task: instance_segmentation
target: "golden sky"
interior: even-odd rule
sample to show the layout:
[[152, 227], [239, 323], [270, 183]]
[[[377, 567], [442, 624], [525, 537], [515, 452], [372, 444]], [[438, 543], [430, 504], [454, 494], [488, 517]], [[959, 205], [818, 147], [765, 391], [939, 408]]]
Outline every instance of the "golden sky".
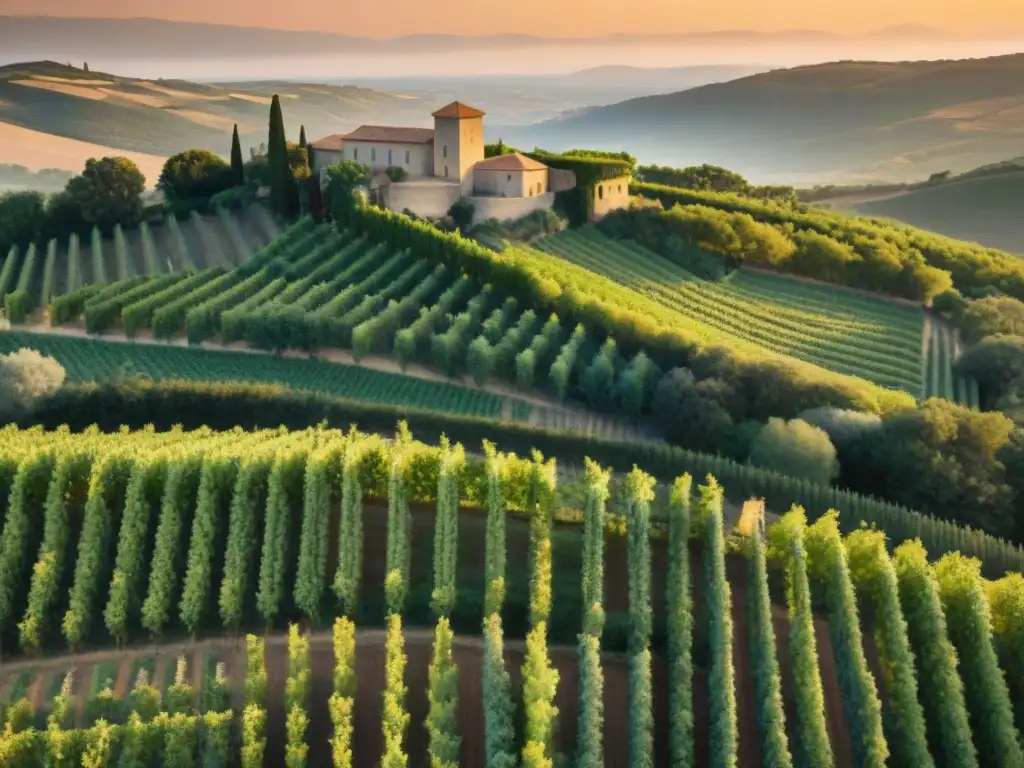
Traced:
[[773, 30], [795, 28], [855, 33], [896, 25], [915, 24], [945, 28], [967, 34], [1013, 31], [1024, 32], [1024, 0], [723, 0], [714, 3], [697, 0], [447, 0], [304, 0], [300, 3], [257, 0], [0, 0], [0, 14], [111, 17], [155, 17], [177, 20], [289, 29], [317, 29], [360, 36], [389, 37], [415, 33], [443, 33], [473, 35], [503, 33], [525, 33], [551, 37], [595, 36], [616, 33], [684, 32], [726, 29]]

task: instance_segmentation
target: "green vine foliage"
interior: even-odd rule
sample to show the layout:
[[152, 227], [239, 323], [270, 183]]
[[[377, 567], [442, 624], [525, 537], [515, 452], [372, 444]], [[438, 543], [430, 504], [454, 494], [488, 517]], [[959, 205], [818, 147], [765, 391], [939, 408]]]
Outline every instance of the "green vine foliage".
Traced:
[[859, 615], [845, 550], [839, 531], [837, 514], [832, 510], [807, 528], [807, 548], [811, 572], [821, 582], [831, 638], [854, 759], [861, 765], [883, 767], [889, 755], [889, 750], [883, 731], [881, 702], [864, 653]]
[[436, 626], [432, 661], [428, 671], [428, 695], [429, 709], [426, 721], [429, 743], [428, 751], [432, 768], [458, 768], [460, 761], [461, 738], [458, 731], [458, 712], [459, 690], [458, 669], [454, 662], [452, 654], [453, 633], [447, 619], [441, 618]]
[[691, 594], [689, 546], [691, 519], [692, 477], [684, 475], [676, 479], [671, 490], [669, 508], [667, 598], [667, 641], [670, 715], [669, 750], [671, 763], [680, 768], [692, 768], [695, 764], [694, 750], [693, 673], [692, 649], [693, 639], [693, 599]]
[[750, 665], [754, 674], [758, 711], [758, 728], [761, 745], [761, 756], [763, 768], [792, 768], [793, 764], [787, 741], [782, 693], [782, 685], [772, 621], [772, 610], [763, 538], [764, 519], [763, 508], [760, 508], [755, 527], [751, 534], [748, 593], [750, 646]]
[[230, 507], [232, 490], [235, 484], [239, 467], [238, 459], [230, 456], [217, 456], [206, 459], [201, 472], [198, 493], [180, 605], [180, 618], [187, 629], [193, 634], [197, 632], [209, 610], [214, 589], [214, 562], [217, 552], [223, 545], [225, 511]]
[[588, 459], [585, 463], [585, 488], [583, 518], [583, 548], [581, 577], [584, 617], [583, 633], [600, 639], [604, 626], [604, 550], [606, 506], [609, 495], [610, 471], [603, 469], [596, 463]]
[[109, 582], [109, 563], [113, 556], [112, 545], [114, 523], [120, 517], [126, 496], [128, 482], [137, 464], [132, 454], [112, 453], [103, 457], [95, 464], [90, 478], [81, 535], [79, 541], [73, 581], [69, 597], [69, 606], [62, 623], [64, 636], [73, 647], [78, 646], [90, 634], [99, 594]]
[[267, 481], [267, 501], [256, 604], [261, 617], [268, 623], [275, 621], [281, 613], [282, 603], [285, 599], [287, 578], [290, 571], [289, 561], [296, 555], [288, 546], [293, 540], [292, 521], [297, 510], [301, 510], [303, 502], [303, 483], [309, 451], [305, 446], [282, 450], [275, 458]]
[[604, 685], [603, 671], [601, 663], [599, 636], [584, 633], [579, 636], [579, 697], [577, 719], [577, 736], [575, 766], [579, 768], [602, 768], [605, 764], [603, 737], [603, 707]]
[[405, 703], [407, 692], [404, 678], [407, 659], [404, 649], [404, 641], [401, 618], [396, 614], [390, 614], [387, 620], [385, 647], [385, 689], [383, 695], [382, 728], [384, 739], [384, 752], [381, 762], [382, 768], [405, 768], [408, 764], [408, 756], [405, 750], [404, 741], [410, 718]]
[[487, 514], [485, 556], [485, 591], [484, 610], [486, 617], [496, 613], [500, 613], [505, 597], [506, 555], [506, 497], [505, 456], [497, 451], [492, 443], [485, 441], [484, 445], [486, 473], [486, 508]]
[[503, 635], [500, 615], [495, 611], [485, 619], [483, 628], [484, 634], [483, 642], [484, 652], [482, 675], [484, 723], [485, 764], [491, 768], [515, 768], [517, 764], [515, 752], [515, 729], [514, 725], [515, 705], [512, 695], [511, 682], [505, 663], [503, 649]]
[[[168, 624], [178, 588], [178, 582], [195, 508], [202, 464], [202, 454], [197, 451], [170, 458], [166, 463], [154, 463], [142, 478], [133, 477], [131, 483], [137, 483], [135, 501], [126, 502], [125, 516], [121, 529], [121, 543], [106, 614], [107, 625], [113, 634], [127, 633], [142, 591], [140, 580], [144, 560], [142, 531], [149, 528], [150, 492], [156, 495], [163, 491], [158, 524], [153, 551], [148, 591], [141, 607], [141, 625], [155, 636], [161, 634]], [[133, 523], [128, 529], [129, 509], [133, 509]], [[123, 546], [125, 551], [124, 563], [120, 563]]]
[[409, 490], [407, 486], [410, 458], [408, 451], [402, 449], [407, 440], [396, 443], [388, 478], [388, 518], [387, 573], [385, 580], [386, 601], [389, 612], [398, 614], [402, 613], [409, 588], [409, 573], [411, 562], [411, 543], [410, 534], [412, 521], [409, 509]]
[[64, 453], [58, 458], [49, 487], [43, 512], [44, 518], [43, 540], [30, 582], [27, 607], [24, 617], [19, 625], [21, 647], [27, 651], [38, 652], [46, 638], [50, 623], [59, 598], [60, 586], [67, 557], [69, 555], [71, 515], [79, 513], [79, 508], [84, 504], [92, 463], [99, 445], [91, 444], [84, 450]]
[[350, 438], [342, 462], [342, 488], [340, 521], [338, 537], [338, 564], [334, 582], [334, 591], [340, 601], [344, 614], [350, 617], [355, 616], [358, 609], [359, 593], [363, 554], [363, 490], [360, 480], [360, 467], [363, 456], [363, 446], [354, 438]]
[[722, 490], [713, 477], [708, 476], [707, 484], [699, 487], [700, 516], [705, 528], [704, 550], [705, 578], [704, 593], [707, 597], [708, 631], [711, 659], [708, 676], [709, 696], [710, 761], [713, 768], [735, 768], [738, 764], [738, 752], [735, 677], [732, 653], [733, 629], [731, 614], [731, 596], [725, 569], [725, 542], [722, 503]]
[[552, 591], [551, 581], [552, 568], [551, 532], [553, 523], [557, 470], [555, 459], [545, 460], [539, 452], [534, 452], [526, 499], [526, 509], [530, 519], [530, 610], [531, 626], [536, 627], [547, 623], [551, 611]]
[[550, 662], [547, 648], [545, 623], [539, 622], [529, 633], [526, 640], [526, 652], [522, 669], [523, 691], [523, 702], [525, 717], [523, 740], [524, 744], [521, 757], [523, 768], [550, 768], [554, 763], [554, 735], [557, 727], [558, 709], [554, 704], [559, 675]]
[[965, 688], [965, 699], [981, 764], [985, 766], [1024, 766], [1024, 756], [1014, 722], [1011, 700], [1003, 673], [999, 667], [991, 632], [991, 616], [980, 573], [980, 562], [957, 553], [948, 553], [935, 564], [935, 574], [946, 618], [950, 640], [956, 649]]
[[845, 541], [851, 576], [859, 598], [869, 607], [874, 619], [876, 643], [884, 670], [882, 680], [887, 686], [887, 706], [884, 716], [885, 733], [895, 761], [899, 764], [932, 768], [935, 764], [929, 751], [924, 713], [918, 697], [917, 671], [910, 643], [907, 624], [900, 603], [896, 572], [887, 552], [885, 533], [865, 528], [850, 534]]
[[246, 596], [252, 593], [252, 578], [255, 570], [251, 565], [252, 555], [257, 549], [257, 543], [262, 537], [262, 526], [267, 505], [268, 482], [274, 458], [266, 454], [256, 454], [242, 459], [230, 504], [224, 571], [219, 594], [219, 607], [221, 620], [225, 628], [237, 631], [245, 616]]
[[331, 489], [337, 485], [338, 463], [345, 449], [344, 441], [334, 441], [320, 448], [310, 455], [306, 468], [304, 482], [302, 527], [300, 536], [297, 571], [294, 592], [296, 606], [309, 618], [314, 619], [319, 615], [324, 591], [324, 584], [327, 565], [327, 553], [329, 522], [333, 502], [337, 500]]
[[965, 699], [964, 686], [957, 668], [957, 653], [950, 641], [935, 574], [928, 562], [926, 549], [919, 541], [909, 541], [896, 548], [893, 558], [897, 579], [900, 604], [907, 623], [909, 640], [917, 663], [921, 701], [924, 708], [930, 752], [941, 765], [975, 768], [979, 765], [977, 751], [973, 742]]
[[434, 548], [434, 587], [431, 599], [431, 606], [438, 618], [449, 616], [456, 603], [456, 574], [458, 547], [459, 487], [460, 476], [465, 464], [465, 455], [461, 444], [451, 448], [442, 436], [442, 455], [438, 482]]

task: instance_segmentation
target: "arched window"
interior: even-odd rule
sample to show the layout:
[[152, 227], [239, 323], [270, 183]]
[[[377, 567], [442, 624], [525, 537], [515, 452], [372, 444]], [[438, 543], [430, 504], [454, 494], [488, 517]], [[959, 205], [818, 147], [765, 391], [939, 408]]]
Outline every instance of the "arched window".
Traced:
[[390, 166], [392, 163], [392, 149], [388, 148], [388, 165]]
[[444, 168], [444, 176], [447, 178], [449, 175], [449, 170], [447, 164]]
[[448, 157], [448, 149], [447, 145], [443, 145], [443, 157], [446, 158]]
[[599, 185], [598, 188], [598, 193], [599, 199], [603, 199], [603, 185]]
[[512, 176], [513, 175], [509, 174], [507, 176], [507, 182], [511, 182], [512, 178]]

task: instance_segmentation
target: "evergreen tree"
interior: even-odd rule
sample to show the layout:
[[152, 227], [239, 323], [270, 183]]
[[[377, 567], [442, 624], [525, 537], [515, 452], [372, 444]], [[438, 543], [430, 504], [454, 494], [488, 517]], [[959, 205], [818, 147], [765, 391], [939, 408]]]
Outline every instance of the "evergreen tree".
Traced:
[[288, 161], [286, 137], [279, 95], [274, 94], [271, 104], [267, 156], [268, 174], [270, 182], [270, 197], [272, 209], [281, 216], [291, 217], [297, 209], [297, 188]]
[[305, 149], [309, 146], [307, 142], [304, 125], [300, 125], [299, 143], [299, 147]]
[[244, 183], [244, 165], [237, 124], [235, 124], [233, 130], [230, 158], [232, 178], [234, 185], [238, 186]]

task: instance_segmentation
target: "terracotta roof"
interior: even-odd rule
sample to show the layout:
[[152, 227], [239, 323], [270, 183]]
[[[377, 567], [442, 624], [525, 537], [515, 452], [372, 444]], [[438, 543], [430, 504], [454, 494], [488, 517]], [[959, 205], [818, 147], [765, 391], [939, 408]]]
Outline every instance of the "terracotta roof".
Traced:
[[485, 113], [477, 109], [457, 101], [451, 103], [432, 113], [432, 116], [436, 118], [455, 118], [459, 119], [470, 118], [479, 118], [484, 117]]
[[474, 169], [500, 171], [523, 171], [546, 170], [548, 166], [516, 152], [486, 159], [475, 164]]
[[357, 141], [391, 143], [416, 144], [432, 143], [434, 136], [434, 129], [419, 128], [363, 125], [350, 133], [341, 137], [342, 141]]
[[343, 144], [344, 134], [333, 134], [315, 141], [310, 144], [315, 149], [339, 151], [343, 148]]

